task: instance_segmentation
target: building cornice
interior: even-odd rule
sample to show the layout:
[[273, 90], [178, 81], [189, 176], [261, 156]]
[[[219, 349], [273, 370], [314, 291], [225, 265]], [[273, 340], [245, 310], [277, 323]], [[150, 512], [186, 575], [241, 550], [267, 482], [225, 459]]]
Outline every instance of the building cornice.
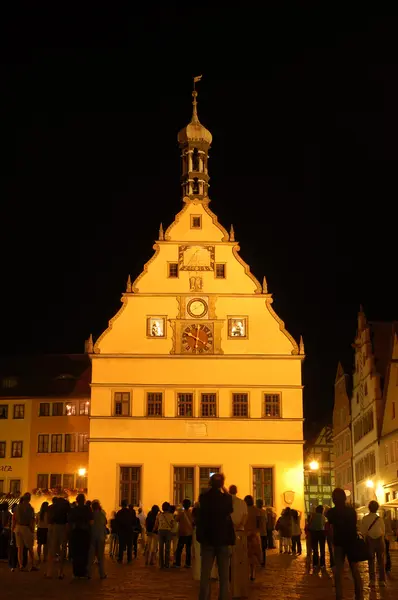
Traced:
[[204, 423], [208, 424], [220, 421], [237, 422], [245, 421], [248, 422], [304, 422], [304, 418], [293, 418], [295, 417], [288, 418], [248, 417], [244, 418], [230, 417], [216, 417], [207, 419], [203, 419], [203, 417], [190, 417], [192, 418], [170, 416], [172, 417], [162, 416], [157, 417], [151, 416], [131, 416], [121, 417], [110, 415], [90, 415], [90, 420], [101, 420], [108, 419], [112, 421], [142, 420], [147, 422], [150, 421], [164, 421], [171, 420], [174, 422], [185, 422], [189, 423], [196, 422]]
[[89, 355], [91, 359], [117, 358], [154, 359], [161, 359], [174, 360], [178, 359], [191, 360], [210, 360], [215, 359], [220, 360], [247, 360], [260, 359], [265, 360], [269, 359], [274, 360], [304, 360], [305, 355], [268, 354], [229, 354], [199, 355], [197, 354], [194, 356], [182, 354], [136, 354], [128, 353], [100, 354], [95, 353]]
[[212, 439], [194, 438], [196, 439], [188, 438], [169, 438], [165, 439], [153, 438], [89, 438], [89, 443], [114, 443], [118, 442], [141, 443], [156, 443], [160, 444], [167, 443], [179, 443], [177, 444], [186, 443], [201, 444], [205, 443], [218, 444], [259, 444], [263, 445], [274, 444], [281, 444], [298, 445], [302, 446], [304, 444], [304, 440], [264, 440], [242, 439]]
[[[195, 383], [194, 387], [198, 389], [230, 388], [234, 388], [245, 389], [249, 388], [264, 389], [270, 389], [274, 390], [278, 389], [294, 389], [300, 390], [304, 389], [304, 385], [293, 385], [277, 384], [273, 385], [269, 384], [255, 384], [245, 385], [241, 384], [235, 385], [236, 384], [214, 383], [209, 384], [207, 383]], [[177, 388], [186, 387], [179, 383], [139, 383], [107, 382], [92, 382], [89, 387], [128, 387], [156, 388]]]

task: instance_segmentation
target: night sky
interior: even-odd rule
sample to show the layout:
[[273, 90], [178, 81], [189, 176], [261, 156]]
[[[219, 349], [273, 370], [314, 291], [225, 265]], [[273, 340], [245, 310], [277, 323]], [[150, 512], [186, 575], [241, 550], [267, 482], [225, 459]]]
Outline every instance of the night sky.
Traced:
[[106, 9], [67, 6], [51, 13], [32, 5], [4, 16], [2, 27], [2, 86], [1, 139], [4, 153], [1, 168], [1, 315], [0, 354], [82, 352], [90, 331], [97, 338], [119, 307], [129, 272], [134, 279], [151, 256], [160, 221], [167, 227], [181, 207], [179, 151], [176, 134], [191, 119], [191, 76], [203, 74], [198, 100], [199, 119], [214, 134], [210, 158], [211, 208], [227, 229], [233, 222], [242, 257], [260, 280], [265, 273], [276, 310], [297, 340], [303, 334], [307, 357], [303, 368], [306, 423], [326, 421], [331, 417], [334, 379], [338, 360], [346, 361], [351, 371], [351, 348], [360, 303], [371, 321], [398, 318], [396, 295], [398, 123], [398, 17], [322, 12], [317, 2], [277, 3], [261, 15], [244, 3], [234, 13], [230, 3], [197, 4], [197, 12], [178, 2], [153, 3], [138, 10], [133, 3], [116, 3]]

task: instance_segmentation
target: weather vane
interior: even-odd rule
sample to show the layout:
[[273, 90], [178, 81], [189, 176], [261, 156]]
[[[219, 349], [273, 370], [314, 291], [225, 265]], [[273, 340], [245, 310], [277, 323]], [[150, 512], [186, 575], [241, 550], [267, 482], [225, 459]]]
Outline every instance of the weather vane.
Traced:
[[202, 77], [202, 75], [200, 75], [193, 78], [193, 89], [194, 93], [196, 91], [195, 88], [195, 84], [200, 81], [201, 81]]

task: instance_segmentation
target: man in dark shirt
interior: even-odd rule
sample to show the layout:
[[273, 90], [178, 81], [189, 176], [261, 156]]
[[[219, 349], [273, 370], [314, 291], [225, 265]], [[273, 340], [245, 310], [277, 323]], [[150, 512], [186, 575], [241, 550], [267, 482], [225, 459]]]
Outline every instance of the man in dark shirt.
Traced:
[[118, 511], [116, 517], [116, 522], [119, 538], [119, 547], [118, 562], [122, 564], [123, 560], [124, 551], [127, 550], [127, 563], [132, 563], [133, 529], [133, 513], [129, 509], [127, 500], [122, 500], [121, 505], [121, 510]]
[[201, 545], [201, 574], [199, 600], [207, 600], [210, 596], [210, 578], [213, 564], [216, 557], [219, 575], [219, 600], [229, 600], [229, 551], [228, 546], [235, 544], [235, 535], [231, 515], [233, 511], [232, 497], [227, 491], [224, 486], [225, 479], [223, 474], [214, 474], [210, 480], [210, 489], [199, 497], [199, 509], [198, 514], [195, 518], [197, 523], [197, 539]]
[[343, 577], [345, 557], [347, 556], [354, 581], [356, 600], [363, 600], [363, 588], [358, 563], [350, 559], [351, 553], [357, 540], [357, 516], [354, 508], [346, 504], [346, 495], [343, 489], [337, 487], [333, 492], [332, 496], [335, 506], [328, 511], [326, 515], [329, 523], [332, 527], [335, 564], [335, 578], [336, 600], [342, 600], [343, 596]]

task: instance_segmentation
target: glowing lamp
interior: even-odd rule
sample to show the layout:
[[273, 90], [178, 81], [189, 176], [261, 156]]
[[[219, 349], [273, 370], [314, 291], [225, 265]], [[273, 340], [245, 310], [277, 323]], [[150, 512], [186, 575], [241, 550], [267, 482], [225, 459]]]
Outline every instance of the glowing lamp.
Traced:
[[78, 470], [78, 474], [80, 477], [84, 477], [86, 474], [86, 470], [85, 468], [81, 468]]
[[319, 465], [318, 461], [314, 460], [309, 463], [309, 465], [310, 469], [314, 471], [319, 469]]
[[372, 480], [368, 479], [366, 482], [366, 486], [369, 488], [374, 488], [374, 484]]

